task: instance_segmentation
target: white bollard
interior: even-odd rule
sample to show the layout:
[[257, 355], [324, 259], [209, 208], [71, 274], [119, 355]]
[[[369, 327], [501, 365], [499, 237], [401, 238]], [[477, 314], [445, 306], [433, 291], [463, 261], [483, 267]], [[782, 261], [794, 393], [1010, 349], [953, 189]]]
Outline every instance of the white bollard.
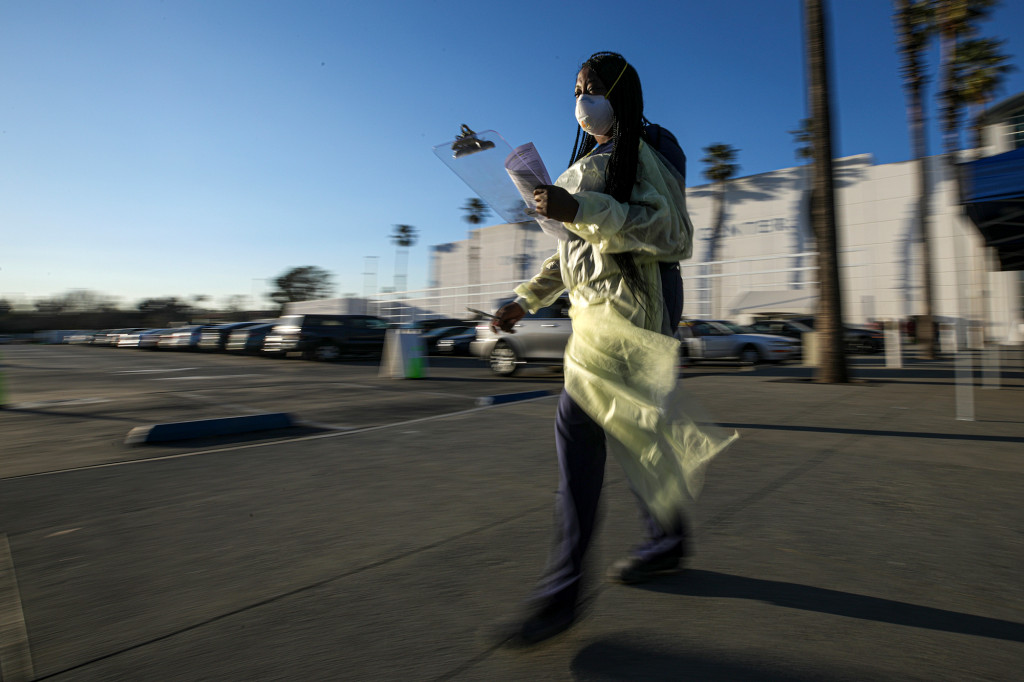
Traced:
[[398, 378], [415, 379], [427, 377], [428, 362], [419, 329], [389, 329], [386, 333], [385, 343], [379, 372], [379, 376], [385, 378]]
[[[969, 349], [961, 347], [956, 353], [955, 370], [956, 420], [974, 421], [975, 417], [974, 410], [974, 393], [973, 361]], [[961, 321], [959, 331], [966, 332]]]
[[885, 344], [886, 368], [902, 368], [903, 364], [902, 359], [902, 352], [900, 326], [898, 320], [886, 320], [885, 325], [884, 337]]
[[984, 349], [982, 358], [983, 370], [982, 389], [999, 389], [1001, 386], [1001, 355], [999, 345], [993, 344]]

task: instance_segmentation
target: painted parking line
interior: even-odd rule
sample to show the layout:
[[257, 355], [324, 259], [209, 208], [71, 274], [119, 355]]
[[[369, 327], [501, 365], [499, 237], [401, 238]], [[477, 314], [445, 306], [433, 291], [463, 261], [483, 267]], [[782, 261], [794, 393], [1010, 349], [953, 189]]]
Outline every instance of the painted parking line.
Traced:
[[194, 367], [186, 367], [182, 368], [156, 369], [127, 370], [112, 372], [112, 374], [141, 374], [164, 373], [178, 372], [185, 371], [189, 371], [199, 369]]
[[497, 405], [534, 399], [557, 395], [561, 391], [543, 390], [530, 391], [479, 397], [476, 400], [476, 404], [481, 407], [486, 406]]
[[22, 409], [27, 410], [45, 407], [65, 406], [76, 405], [91, 404], [109, 402], [108, 398], [79, 398], [75, 399], [65, 399], [23, 402], [6, 405], [7, 409], [14, 410]]
[[7, 535], [0, 533], [0, 678], [6, 682], [21, 682], [33, 679], [34, 674], [26, 626], [11, 553]]
[[300, 426], [302, 426], [324, 430], [339, 432], [350, 431], [358, 427], [353, 426], [328, 424], [309, 420], [297, 420], [295, 423]]
[[259, 374], [230, 374], [228, 375], [197, 375], [169, 377], [160, 377], [152, 378], [151, 381], [180, 381], [203, 380], [210, 380], [234, 378], [261, 377], [265, 375]]

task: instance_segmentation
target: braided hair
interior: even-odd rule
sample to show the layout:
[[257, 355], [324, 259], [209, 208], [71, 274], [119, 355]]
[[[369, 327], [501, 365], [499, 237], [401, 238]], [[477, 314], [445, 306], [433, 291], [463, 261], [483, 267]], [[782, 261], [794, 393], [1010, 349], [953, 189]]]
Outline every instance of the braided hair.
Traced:
[[[606, 168], [604, 192], [622, 203], [628, 203], [638, 179], [639, 153], [639, 141], [645, 137], [642, 88], [637, 72], [620, 54], [612, 52], [599, 52], [594, 54], [583, 63], [580, 68], [588, 67], [595, 71], [602, 82], [608, 87], [614, 86], [607, 96], [614, 113], [611, 135], [614, 144], [610, 159]], [[628, 253], [615, 253], [613, 257], [628, 286], [646, 314], [645, 303], [650, 303], [651, 297], [645, 282], [632, 254]], [[576, 138], [569, 166], [591, 153], [596, 146], [596, 139], [577, 126]]]

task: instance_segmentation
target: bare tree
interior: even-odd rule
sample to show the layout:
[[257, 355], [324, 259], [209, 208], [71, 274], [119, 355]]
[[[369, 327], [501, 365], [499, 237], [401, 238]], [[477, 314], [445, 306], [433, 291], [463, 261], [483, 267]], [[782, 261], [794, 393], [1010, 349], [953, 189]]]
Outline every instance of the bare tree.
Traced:
[[283, 307], [285, 303], [326, 298], [330, 296], [334, 288], [330, 273], [316, 266], [300, 266], [289, 270], [274, 280], [275, 290], [270, 293], [269, 298]]
[[74, 289], [60, 295], [35, 301], [34, 306], [39, 312], [48, 313], [80, 313], [111, 312], [117, 310], [117, 304], [115, 299], [104, 294], [87, 289]]

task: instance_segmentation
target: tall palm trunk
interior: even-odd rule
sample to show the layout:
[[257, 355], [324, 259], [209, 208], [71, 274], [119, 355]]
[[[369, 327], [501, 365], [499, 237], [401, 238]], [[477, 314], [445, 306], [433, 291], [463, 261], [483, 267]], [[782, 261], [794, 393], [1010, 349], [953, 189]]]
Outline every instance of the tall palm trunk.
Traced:
[[715, 263], [711, 268], [712, 277], [708, 278], [706, 292], [709, 311], [712, 315], [718, 312], [720, 307], [717, 302], [721, 297], [720, 267], [716, 262], [719, 256], [718, 252], [725, 222], [725, 212], [726, 190], [728, 182], [739, 171], [739, 165], [734, 163], [738, 150], [725, 143], [715, 143], [704, 148], [705, 156], [701, 161], [707, 165], [703, 175], [714, 183], [714, 195], [716, 216], [712, 231], [707, 262]]
[[916, 334], [921, 350], [921, 355], [926, 359], [934, 359], [937, 354], [937, 340], [934, 323], [934, 301], [935, 293], [932, 254], [932, 245], [930, 235], [930, 185], [921, 89], [919, 86], [911, 95], [910, 113], [913, 153], [918, 165], [918, 174], [916, 230], [920, 240], [923, 284], [924, 312], [916, 326]]
[[717, 183], [715, 191], [715, 207], [716, 215], [709, 252], [709, 260], [712, 264], [712, 276], [709, 283], [710, 291], [710, 313], [712, 317], [720, 316], [721, 289], [723, 285], [721, 274], [721, 266], [717, 261], [719, 257], [718, 253], [725, 220], [725, 204], [726, 182]]
[[922, 54], [927, 42], [928, 27], [922, 24], [926, 18], [920, 15], [915, 17], [912, 11], [912, 0], [897, 0], [898, 33], [904, 60], [903, 76], [907, 93], [907, 109], [913, 155], [918, 165], [917, 184], [917, 207], [915, 228], [921, 247], [924, 313], [919, 317], [916, 333], [921, 355], [924, 359], [935, 359], [938, 350], [934, 324], [934, 277], [929, 223], [930, 197], [929, 171], [923, 99], [924, 79]]
[[825, 8], [822, 0], [804, 0], [809, 85], [809, 108], [813, 122], [814, 186], [813, 226], [818, 248], [819, 297], [815, 328], [819, 351], [819, 361], [814, 380], [823, 383], [844, 383], [849, 381], [843, 341], [841, 287], [839, 274], [837, 233], [835, 207], [829, 78]]

